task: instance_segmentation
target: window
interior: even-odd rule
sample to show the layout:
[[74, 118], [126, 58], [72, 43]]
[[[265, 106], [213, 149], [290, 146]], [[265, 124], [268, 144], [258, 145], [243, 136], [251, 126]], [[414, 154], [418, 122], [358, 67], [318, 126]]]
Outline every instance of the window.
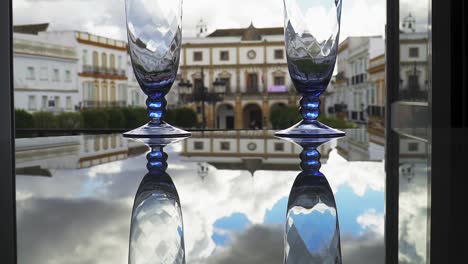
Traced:
[[194, 149], [197, 150], [203, 150], [204, 148], [204, 142], [200, 141], [195, 141], [194, 144]]
[[199, 90], [203, 88], [203, 84], [202, 79], [198, 79], [198, 78], [194, 80], [194, 84], [195, 90], [198, 91], [196, 92], [201, 91]]
[[413, 47], [409, 48], [409, 57], [411, 58], [415, 58], [419, 57], [419, 48], [417, 47]]
[[55, 100], [51, 99], [52, 100], [48, 100], [48, 105], [49, 109], [50, 107], [54, 108], [56, 104], [55, 105]]
[[117, 135], [112, 135], [111, 138], [111, 148], [114, 149], [117, 147]]
[[48, 68], [46, 67], [41, 67], [40, 72], [40, 80], [44, 80], [44, 81], [48, 80]]
[[110, 56], [110, 67], [113, 69], [115, 69], [115, 56], [116, 55], [112, 54]]
[[31, 66], [27, 68], [27, 74], [26, 79], [30, 80], [34, 80], [35, 78], [35, 71], [34, 67], [31, 67]]
[[281, 50], [275, 50], [275, 59], [284, 59], [284, 51], [280, 49]]
[[284, 143], [275, 143], [274, 146], [274, 150], [277, 151], [284, 151]]
[[66, 106], [67, 110], [71, 110], [72, 108], [72, 103], [71, 96], [67, 96], [66, 99]]
[[60, 97], [59, 96], [55, 96], [54, 100], [55, 102], [55, 106], [56, 108], [60, 108]]
[[107, 55], [106, 53], [102, 53], [101, 56], [101, 63], [103, 68], [107, 68]]
[[408, 146], [408, 151], [411, 152], [417, 152], [419, 149], [419, 144], [415, 142], [411, 142], [413, 143], [409, 143]]
[[60, 76], [59, 69], [54, 69], [53, 72], [53, 81], [58, 81], [60, 80]]
[[99, 67], [99, 57], [98, 52], [94, 51], [93, 54], [93, 66], [95, 67]]
[[252, 74], [248, 74], [247, 79], [247, 92], [250, 93], [254, 93], [258, 92], [258, 75], [255, 73], [250, 73]]
[[35, 111], [37, 107], [36, 106], [36, 97], [34, 95], [30, 95], [28, 98], [28, 110]]
[[71, 72], [70, 70], [66, 70], [65, 73], [65, 81], [67, 82], [71, 82]]
[[285, 84], [285, 77], [283, 76], [275, 76], [274, 79], [274, 85], [277, 86], [284, 86]]
[[82, 57], [83, 65], [88, 65], [88, 61], [87, 59], [88, 55], [88, 51], [85, 49], [84, 51], [83, 49]]
[[44, 110], [47, 108], [48, 102], [48, 97], [46, 96], [42, 96], [41, 109]]
[[221, 51], [220, 54], [220, 60], [223, 61], [228, 61], [229, 59], [229, 52], [227, 51]]
[[201, 52], [194, 52], [193, 55], [193, 60], [196, 61], [202, 61], [203, 59], [203, 53]]
[[229, 151], [230, 149], [230, 142], [221, 142], [221, 150], [225, 151]]
[[104, 136], [103, 139], [103, 149], [106, 150], [109, 148], [109, 140], [108, 136]]
[[226, 93], [227, 93], [231, 92], [230, 88], [231, 82], [230, 78], [220, 78], [220, 81], [224, 82], [226, 87]]
[[122, 68], [122, 56], [118, 56], [118, 69], [121, 70]]
[[94, 140], [94, 149], [95, 151], [99, 151], [100, 149], [100, 144], [101, 146], [100, 141], [101, 141], [99, 136], [96, 136]]

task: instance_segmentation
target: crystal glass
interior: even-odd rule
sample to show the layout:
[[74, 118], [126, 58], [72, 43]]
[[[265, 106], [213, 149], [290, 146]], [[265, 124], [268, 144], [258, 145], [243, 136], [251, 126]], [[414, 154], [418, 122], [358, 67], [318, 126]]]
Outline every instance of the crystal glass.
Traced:
[[135, 76], [142, 90], [148, 97], [146, 102], [150, 121], [148, 124], [124, 134], [124, 136], [132, 138], [146, 138], [177, 137], [190, 136], [189, 132], [174, 127], [164, 122], [166, 111], [167, 102], [165, 97], [171, 88], [176, 78], [179, 63], [182, 37], [181, 27], [182, 19], [182, 0], [126, 0], [126, 13], [129, 51]]
[[320, 109], [320, 97], [327, 87], [332, 76], [335, 66], [339, 41], [342, 0], [284, 0], [285, 26], [285, 41], [288, 66], [292, 81], [297, 91], [302, 94], [300, 114], [304, 120], [288, 129], [275, 133], [281, 137], [330, 137], [343, 136], [344, 132], [333, 129], [317, 121]]
[[181, 206], [177, 190], [170, 176], [166, 173], [167, 165], [167, 155], [163, 150], [163, 146], [151, 146], [151, 151], [147, 156], [147, 167], [149, 171], [140, 184], [134, 202], [132, 214], [129, 247], [129, 264], [167, 263], [178, 264], [185, 264], [184, 232]]
[[320, 138], [295, 138], [290, 140], [304, 148], [300, 155], [302, 172], [298, 176], [295, 181], [291, 190], [288, 202], [284, 247], [284, 263], [326, 263], [341, 264], [341, 252], [339, 224], [337, 208], [333, 192], [326, 178], [320, 171], [321, 165], [320, 161], [321, 155], [317, 149], [321, 144], [325, 143], [331, 139]]

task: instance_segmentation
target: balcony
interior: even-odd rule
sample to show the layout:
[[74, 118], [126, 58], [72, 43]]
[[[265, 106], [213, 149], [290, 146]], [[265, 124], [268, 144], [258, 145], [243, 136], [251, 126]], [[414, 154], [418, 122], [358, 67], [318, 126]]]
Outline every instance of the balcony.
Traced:
[[384, 106], [370, 105], [369, 104], [367, 111], [369, 116], [372, 117], [377, 117], [384, 118], [385, 116], [385, 108]]
[[83, 108], [97, 108], [116, 107], [123, 107], [127, 106], [127, 102], [125, 101], [115, 101], [111, 102], [101, 101], [86, 100], [84, 101], [83, 102]]
[[126, 71], [121, 69], [112, 68], [106, 67], [97, 67], [89, 65], [83, 65], [82, 73], [81, 74], [86, 76], [90, 75], [101, 76], [105, 78], [126, 78]]
[[360, 84], [366, 82], [367, 80], [367, 74], [363, 73], [364, 74], [359, 74], [352, 77], [351, 80], [351, 84], [354, 85]]

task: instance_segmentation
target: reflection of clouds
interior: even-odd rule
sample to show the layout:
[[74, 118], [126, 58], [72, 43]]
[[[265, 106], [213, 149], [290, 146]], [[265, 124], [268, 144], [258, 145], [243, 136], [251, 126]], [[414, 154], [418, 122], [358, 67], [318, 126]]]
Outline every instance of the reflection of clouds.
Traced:
[[187, 167], [191, 164], [192, 169], [188, 170], [171, 172], [179, 193], [184, 217], [187, 257], [188, 262], [205, 263], [206, 259], [217, 249], [212, 237], [215, 230], [214, 225], [216, 221], [224, 217], [228, 217], [234, 214], [245, 214], [250, 222], [256, 224], [263, 223], [266, 211], [271, 208], [283, 197], [287, 196], [297, 172], [285, 172], [274, 176], [270, 171], [258, 171], [253, 179], [247, 172], [237, 171], [217, 170], [213, 167], [210, 168], [210, 173], [203, 182], [196, 174], [196, 163], [186, 163]]
[[[414, 178], [411, 182], [407, 182], [400, 174], [399, 218], [399, 239], [400, 243], [399, 250], [399, 259], [401, 263], [426, 263], [427, 247], [427, 234], [428, 194], [427, 169], [424, 159], [420, 164], [416, 164], [416, 173]], [[420, 169], [424, 167], [424, 171]]]
[[234, 236], [232, 245], [228, 248], [218, 250], [214, 256], [204, 263], [228, 264], [235, 263], [253, 264], [264, 263], [282, 263], [283, 253], [283, 229], [279, 226], [267, 226], [253, 225], [244, 233]]
[[376, 264], [385, 263], [385, 250], [384, 241], [382, 237], [377, 236], [373, 233], [367, 233], [362, 236], [358, 238], [350, 237], [346, 237], [342, 238], [341, 242], [342, 246], [342, 258], [344, 263], [351, 264], [356, 264], [369, 263]]
[[117, 202], [108, 203], [95, 200], [85, 200], [77, 201], [53, 199], [28, 199], [17, 202], [18, 220], [18, 263], [52, 264], [59, 263], [68, 263], [72, 264], [93, 263], [125, 263], [128, 250], [128, 231], [130, 223], [129, 208]]
[[[138, 185], [146, 172], [146, 162], [145, 155], [90, 168], [77, 170], [55, 170], [53, 178], [25, 177], [17, 177], [19, 245], [20, 263], [30, 264], [57, 263], [125, 263], [128, 250], [128, 237], [130, 226], [131, 208]], [[197, 174], [197, 163], [181, 162], [178, 153], [180, 146], [175, 145], [167, 148], [170, 166], [168, 172], [172, 177], [179, 193], [183, 213], [187, 263], [239, 263], [241, 257], [243, 263], [282, 263], [283, 253], [283, 224], [273, 227], [265, 226], [265, 217], [267, 212], [272, 210], [279, 201], [287, 197], [298, 172], [257, 171], [254, 178], [246, 171], [217, 170], [210, 166], [209, 175], [203, 181]], [[340, 186], [350, 185], [354, 192], [359, 195], [364, 194], [368, 189], [383, 191], [383, 164], [372, 162], [348, 162], [340, 157], [333, 151], [327, 164], [323, 166], [323, 171], [328, 178], [333, 189], [337, 190]], [[244, 214], [251, 224], [247, 229], [240, 232], [230, 232], [230, 242], [224, 247], [217, 247], [211, 236], [218, 230], [214, 225], [217, 220], [236, 214]], [[354, 243], [357, 238], [351, 241], [345, 239], [342, 244], [350, 258], [360, 256], [359, 248], [350, 248], [349, 243]], [[366, 231], [373, 232], [374, 228], [369, 224]], [[343, 252], [343, 259], [348, 263], [347, 257]], [[361, 241], [365, 247], [369, 246], [366, 241]], [[281, 220], [287, 219], [285, 214]], [[364, 220], [364, 224], [372, 223]], [[62, 256], [66, 256], [65, 262]]]
[[359, 196], [363, 197], [367, 190], [384, 191], [385, 178], [385, 174], [383, 162], [349, 162], [339, 155], [336, 149], [335, 149], [330, 152], [327, 164], [323, 165], [321, 170], [329, 181], [334, 193], [336, 193], [340, 186], [346, 185], [351, 187], [354, 193]]
[[375, 209], [370, 209], [365, 213], [357, 218], [357, 222], [362, 226], [364, 230], [368, 230], [372, 232], [372, 233], [379, 234], [382, 238], [384, 234], [384, 214], [382, 213], [377, 213]]

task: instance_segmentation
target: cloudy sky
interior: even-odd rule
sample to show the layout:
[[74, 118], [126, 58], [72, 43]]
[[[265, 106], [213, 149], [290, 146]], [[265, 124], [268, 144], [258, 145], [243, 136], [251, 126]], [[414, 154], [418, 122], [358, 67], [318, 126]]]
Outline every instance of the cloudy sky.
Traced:
[[[79, 30], [119, 39], [125, 39], [125, 15], [124, 0], [13, 0], [14, 24], [24, 24], [50, 22], [50, 30]], [[282, 0], [237, 0], [233, 1], [199, 0], [185, 0], [183, 12], [183, 28], [185, 36], [194, 36], [195, 26], [201, 17], [205, 21], [210, 32], [219, 28], [246, 27], [252, 22], [258, 27], [274, 27], [283, 25], [283, 5]], [[342, 27], [341, 38], [358, 35], [383, 35], [385, 22], [385, 0], [343, 0]]]

